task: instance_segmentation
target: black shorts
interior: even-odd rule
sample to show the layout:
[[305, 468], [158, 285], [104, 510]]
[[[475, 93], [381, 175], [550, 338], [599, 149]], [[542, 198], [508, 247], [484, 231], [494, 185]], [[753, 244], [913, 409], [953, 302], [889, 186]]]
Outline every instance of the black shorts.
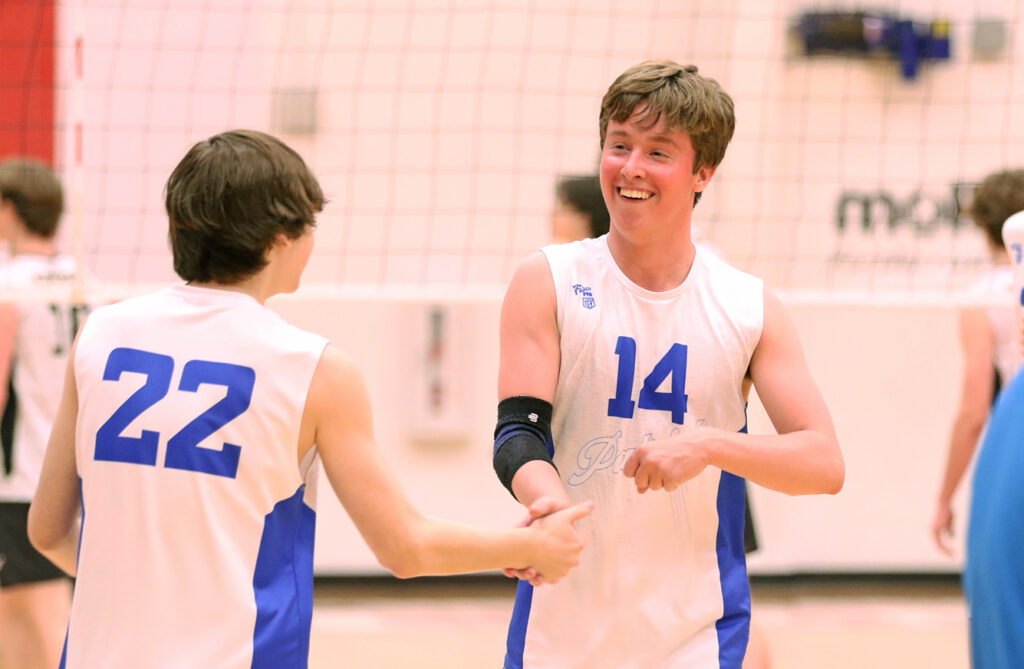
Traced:
[[749, 486], [746, 491], [745, 500], [744, 546], [746, 554], [748, 554], [758, 550], [759, 546], [752, 516], [749, 495]]
[[67, 578], [64, 572], [53, 564], [32, 546], [27, 535], [27, 522], [29, 502], [0, 502], [0, 587], [5, 587]]

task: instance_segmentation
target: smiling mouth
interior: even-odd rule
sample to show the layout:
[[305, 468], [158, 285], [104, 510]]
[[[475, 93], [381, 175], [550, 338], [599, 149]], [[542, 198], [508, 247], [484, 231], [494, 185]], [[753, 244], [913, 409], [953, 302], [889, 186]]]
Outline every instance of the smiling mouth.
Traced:
[[619, 194], [625, 198], [633, 200], [646, 200], [653, 196], [653, 193], [647, 191], [625, 188], [619, 188]]

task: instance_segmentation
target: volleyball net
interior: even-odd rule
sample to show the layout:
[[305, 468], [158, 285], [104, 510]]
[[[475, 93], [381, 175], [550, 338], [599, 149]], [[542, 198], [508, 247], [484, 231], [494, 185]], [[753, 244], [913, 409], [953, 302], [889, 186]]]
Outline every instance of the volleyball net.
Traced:
[[[330, 202], [318, 220], [317, 247], [304, 279], [304, 293], [327, 297], [453, 301], [498, 299], [519, 260], [550, 240], [549, 220], [557, 175], [595, 172], [598, 158], [598, 112], [602, 94], [619, 72], [641, 60], [662, 57], [697, 65], [733, 95], [738, 129], [718, 173], [694, 214], [695, 233], [733, 264], [760, 276], [789, 299], [884, 302], [955, 300], [991, 263], [984, 237], [961, 212], [976, 181], [1024, 156], [1024, 44], [1014, 37], [1024, 25], [1020, 3], [983, 14], [977, 3], [897, 2], [902, 17], [948, 29], [949, 59], [921, 64], [911, 79], [885, 54], [848, 51], [808, 55], [797, 27], [807, 3], [730, 0], [710, 5], [700, 3], [491, 0], [448, 1], [200, 0], [59, 0], [51, 4], [55, 23], [53, 44], [40, 44], [32, 12], [47, 3], [1, 0], [0, 12], [29, 23], [4, 35], [6, 51], [27, 56], [52, 47], [56, 77], [49, 83], [8, 71], [4, 99], [50, 84], [55, 95], [54, 162], [71, 190], [72, 218], [62, 240], [110, 293], [133, 293], [173, 281], [161, 192], [171, 169], [193, 143], [223, 130], [245, 127], [272, 132], [300, 152], [318, 177]], [[5, 119], [9, 153], [19, 153], [17, 123], [32, 124], [27, 117]]]

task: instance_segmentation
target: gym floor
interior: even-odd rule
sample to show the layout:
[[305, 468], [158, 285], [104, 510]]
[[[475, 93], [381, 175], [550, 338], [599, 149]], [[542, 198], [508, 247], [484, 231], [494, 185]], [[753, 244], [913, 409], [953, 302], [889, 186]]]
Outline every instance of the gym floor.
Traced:
[[[759, 578], [753, 584], [753, 622], [768, 645], [773, 669], [891, 669], [922, 666], [931, 669], [968, 669], [967, 613], [958, 581], [949, 576], [915, 577], [886, 576], [845, 578]], [[417, 579], [409, 582], [378, 578], [321, 580], [317, 583], [312, 630], [310, 669], [326, 669], [341, 666], [363, 669], [500, 669], [504, 651], [505, 635], [515, 584], [497, 575], [449, 579]]]

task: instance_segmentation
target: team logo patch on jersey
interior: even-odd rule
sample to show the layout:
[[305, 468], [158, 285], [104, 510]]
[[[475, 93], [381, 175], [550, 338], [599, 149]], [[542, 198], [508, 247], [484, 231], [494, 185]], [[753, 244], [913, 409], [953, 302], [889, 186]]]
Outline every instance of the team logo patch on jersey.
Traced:
[[581, 305], [587, 309], [592, 309], [596, 307], [596, 302], [591, 287], [577, 283], [572, 286], [574, 294], [581, 297]]

